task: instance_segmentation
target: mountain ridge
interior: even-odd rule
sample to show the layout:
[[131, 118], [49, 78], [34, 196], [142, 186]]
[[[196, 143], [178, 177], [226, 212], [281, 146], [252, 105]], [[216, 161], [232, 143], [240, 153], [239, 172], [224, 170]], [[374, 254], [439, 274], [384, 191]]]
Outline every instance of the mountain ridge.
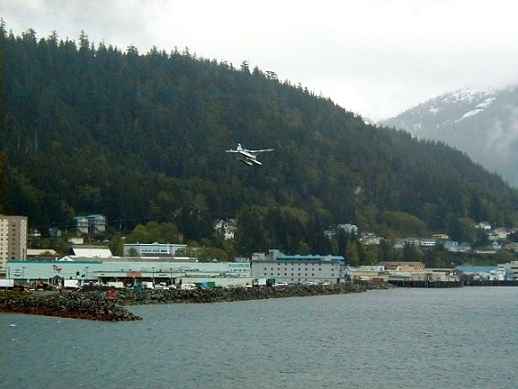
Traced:
[[518, 149], [518, 86], [510, 85], [504, 88], [470, 89], [462, 89], [435, 97], [413, 107], [392, 118], [382, 121], [382, 125], [399, 128], [409, 131], [419, 138], [435, 140], [444, 142], [465, 152], [475, 161], [481, 164], [488, 169], [501, 175], [514, 186], [518, 186], [518, 159], [515, 154]]
[[[69, 226], [73, 216], [86, 213], [103, 213], [108, 217], [108, 222], [127, 230], [144, 221], [174, 222], [188, 240], [201, 240], [213, 235], [213, 222], [219, 218], [238, 217], [240, 232], [237, 242], [248, 251], [269, 247], [295, 251], [325, 252], [322, 231], [331, 224], [351, 222], [366, 230], [390, 232], [390, 227], [417, 217], [431, 231], [456, 230], [460, 219], [487, 220], [504, 226], [515, 223], [518, 195], [498, 177], [482, 169], [463, 154], [440, 143], [414, 140], [408, 133], [366, 124], [359, 116], [347, 111], [329, 99], [316, 96], [302, 87], [279, 81], [274, 73], [250, 68], [245, 62], [238, 68], [212, 60], [196, 58], [187, 52], [152, 50], [142, 55], [132, 46], [124, 51], [102, 44], [94, 48], [84, 33], [78, 42], [58, 39], [56, 35], [38, 39], [33, 30], [16, 37], [2, 29], [0, 33], [0, 49], [4, 52], [5, 70], [6, 115], [1, 123], [0, 151], [8, 156], [6, 208], [8, 212], [29, 215], [33, 227]], [[253, 147], [273, 147], [276, 152], [264, 157], [264, 169], [248, 169], [223, 151], [239, 142]]]

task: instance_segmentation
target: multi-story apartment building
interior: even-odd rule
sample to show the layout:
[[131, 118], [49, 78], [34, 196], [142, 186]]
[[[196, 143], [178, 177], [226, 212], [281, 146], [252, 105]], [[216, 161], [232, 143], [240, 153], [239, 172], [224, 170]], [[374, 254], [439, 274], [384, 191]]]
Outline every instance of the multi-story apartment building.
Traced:
[[9, 260], [25, 260], [27, 255], [27, 218], [23, 216], [10, 216], [0, 215], [0, 272], [1, 274], [5, 273], [6, 263]]
[[269, 254], [256, 254], [252, 256], [252, 276], [256, 278], [264, 278], [275, 279], [276, 282], [295, 283], [314, 283], [318, 284], [343, 282], [346, 277], [346, 270], [344, 257], [340, 256], [300, 255], [286, 255], [278, 250], [270, 250]]
[[7, 258], [8, 260], [8, 221], [6, 217], [0, 215], [0, 274], [5, 273]]

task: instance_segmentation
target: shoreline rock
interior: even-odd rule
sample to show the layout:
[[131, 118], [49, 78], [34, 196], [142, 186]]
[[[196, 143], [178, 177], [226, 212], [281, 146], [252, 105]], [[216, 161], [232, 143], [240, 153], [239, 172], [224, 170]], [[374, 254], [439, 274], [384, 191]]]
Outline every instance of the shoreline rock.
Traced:
[[141, 320], [142, 318], [132, 313], [124, 306], [154, 304], [209, 303], [259, 300], [276, 298], [299, 297], [356, 293], [364, 292], [371, 289], [386, 289], [391, 286], [384, 284], [348, 283], [346, 284], [320, 285], [305, 286], [301, 285], [295, 285], [283, 287], [223, 288], [187, 290], [147, 290], [119, 289], [114, 293], [114, 289], [102, 288], [90, 288], [78, 291], [50, 292], [27, 292], [5, 291], [0, 293], [0, 312], [30, 314], [90, 320], [109, 321], [128, 321]]
[[226, 289], [222, 288], [187, 290], [144, 290], [140, 292], [128, 289], [123, 290], [119, 290], [117, 301], [122, 304], [127, 305], [161, 304], [176, 303], [204, 303], [227, 302], [257, 300], [277, 298], [298, 297], [326, 295], [333, 295], [363, 292], [370, 289], [383, 289], [388, 288], [384, 285], [350, 284], [335, 284], [331, 285], [318, 285], [312, 286], [296, 285], [285, 287], [269, 287], [237, 288], [230, 288]]
[[106, 299], [103, 293], [86, 293], [76, 292], [54, 293], [44, 293], [4, 292], [0, 294], [0, 312], [30, 314], [80, 319], [107, 321], [126, 321], [141, 320], [142, 318], [130, 312], [125, 308], [112, 301]]

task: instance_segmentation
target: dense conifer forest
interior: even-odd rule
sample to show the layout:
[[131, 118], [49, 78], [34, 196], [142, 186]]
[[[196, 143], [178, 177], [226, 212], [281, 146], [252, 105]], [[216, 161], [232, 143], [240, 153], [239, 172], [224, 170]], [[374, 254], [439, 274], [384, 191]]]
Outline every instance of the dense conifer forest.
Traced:
[[[124, 50], [102, 43], [94, 45], [83, 32], [78, 41], [60, 39], [56, 33], [40, 38], [33, 30], [14, 36], [3, 23], [0, 30], [0, 155], [0, 206], [4, 212], [29, 216], [31, 225], [45, 231], [51, 226], [69, 226], [75, 214], [104, 213], [111, 227], [128, 231], [140, 223], [151, 221], [174, 223], [186, 240], [200, 240], [213, 236], [213, 223], [220, 218], [238, 217], [238, 249], [243, 254], [274, 247], [293, 252], [327, 251], [323, 230], [334, 223], [355, 223], [363, 229], [385, 234], [447, 232], [460, 238], [469, 222], [485, 220], [504, 226], [515, 223], [518, 195], [497, 176], [487, 172], [462, 153], [438, 142], [418, 141], [406, 132], [368, 125], [360, 117], [298, 85], [279, 80], [274, 72], [250, 68], [244, 61], [238, 69], [228, 63], [196, 57], [186, 49], [167, 52], [155, 48], [142, 55], [134, 46]], [[273, 147], [276, 152], [263, 155], [264, 167], [249, 168], [224, 151], [239, 142], [254, 148]]]

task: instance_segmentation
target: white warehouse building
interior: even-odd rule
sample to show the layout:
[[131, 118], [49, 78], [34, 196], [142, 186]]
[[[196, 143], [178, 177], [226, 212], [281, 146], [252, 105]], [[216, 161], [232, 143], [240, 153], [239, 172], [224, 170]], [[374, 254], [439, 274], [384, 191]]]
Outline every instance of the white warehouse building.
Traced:
[[176, 244], [162, 243], [154, 242], [156, 243], [146, 244], [142, 243], [124, 244], [123, 251], [123, 256], [134, 257], [172, 257], [176, 256], [179, 250], [185, 250], [188, 246], [185, 244]]

